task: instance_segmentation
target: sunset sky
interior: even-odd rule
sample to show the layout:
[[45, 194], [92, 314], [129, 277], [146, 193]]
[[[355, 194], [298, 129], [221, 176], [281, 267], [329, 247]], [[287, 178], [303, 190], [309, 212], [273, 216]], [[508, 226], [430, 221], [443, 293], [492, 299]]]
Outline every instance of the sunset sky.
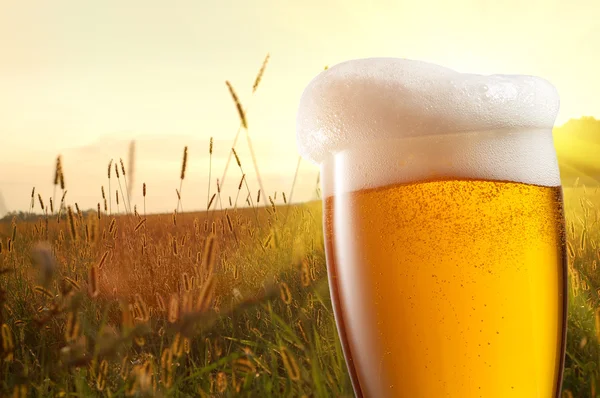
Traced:
[[[175, 207], [183, 147], [189, 145], [189, 166], [183, 190], [185, 210], [201, 209], [206, 206], [209, 137], [215, 137], [213, 179], [220, 175], [240, 122], [224, 81], [232, 83], [248, 113], [248, 122], [266, 191], [289, 191], [298, 158], [295, 139], [295, 114], [304, 87], [324, 66], [355, 58], [379, 56], [404, 57], [438, 63], [464, 72], [532, 74], [548, 78], [558, 89], [562, 98], [558, 125], [573, 117], [600, 115], [600, 2], [593, 0], [509, 0], [407, 1], [377, 0], [198, 0], [165, 2], [151, 0], [103, 1], [57, 0], [50, 1], [0, 0], [0, 191], [8, 210], [27, 210], [32, 186], [46, 198], [51, 196], [55, 157], [62, 154], [69, 203], [78, 202], [81, 208], [95, 207], [101, 199], [99, 186], [107, 184], [106, 167], [111, 158], [126, 160], [129, 140], [137, 140], [134, 203], [140, 203], [142, 181], [148, 184], [148, 211], [172, 211]], [[294, 201], [313, 200], [318, 168], [303, 162]], [[258, 190], [244, 136], [237, 147], [252, 190]], [[267, 52], [272, 55], [257, 94], [251, 96], [253, 80]], [[225, 196], [236, 191], [241, 172], [235, 165], [228, 176]]]

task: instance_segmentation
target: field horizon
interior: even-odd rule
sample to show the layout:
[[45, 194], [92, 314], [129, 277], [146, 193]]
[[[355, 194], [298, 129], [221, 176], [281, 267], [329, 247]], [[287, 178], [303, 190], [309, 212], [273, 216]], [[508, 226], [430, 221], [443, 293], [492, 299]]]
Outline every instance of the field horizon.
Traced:
[[[600, 167], [597, 163], [595, 153], [600, 151], [600, 120], [592, 116], [571, 117], [562, 125], [556, 125], [553, 130], [554, 139], [561, 175], [561, 180], [563, 187], [572, 187], [578, 178], [582, 184], [593, 185], [600, 184]], [[302, 184], [302, 203], [320, 200], [312, 193], [307, 200], [308, 186], [314, 186], [314, 181], [308, 181], [301, 178], [307, 176], [305, 169], [303, 172], [298, 159], [296, 174], [296, 185]], [[208, 184], [207, 176], [203, 176], [198, 180], [201, 184], [192, 184], [194, 197], [192, 201], [195, 211], [202, 211], [203, 193], [201, 186]], [[4, 219], [7, 215], [27, 211], [26, 206], [9, 207], [0, 190], [0, 219]], [[125, 152], [131, 151], [131, 146], [141, 145], [134, 137], [132, 141], [121, 140], [112, 144], [114, 150]], [[152, 189], [161, 193], [158, 197], [161, 201], [176, 201], [175, 193], [165, 195], [166, 187], [165, 181], [161, 181], [157, 186], [152, 185]], [[253, 186], [260, 187], [262, 179], [257, 171], [258, 164], [252, 160], [252, 168], [246, 177]], [[141, 172], [137, 170], [134, 177], [136, 181], [129, 181], [133, 184], [129, 189], [136, 200], [140, 200], [141, 184], [140, 176]], [[85, 149], [81, 154], [72, 148], [68, 151], [69, 161], [79, 163], [91, 148]], [[85, 195], [72, 201], [82, 203], [79, 199], [86, 203], [82, 208], [93, 209], [96, 199], [91, 199], [86, 191]], [[148, 162], [148, 156], [154, 156], [153, 152], [146, 154], [138, 149], [137, 153], [133, 154], [133, 162]], [[227, 166], [231, 160], [231, 151], [215, 147], [215, 151], [219, 151], [219, 157], [227, 160]], [[238, 145], [238, 151], [248, 158], [252, 156], [254, 149], [246, 148], [246, 145]], [[235, 183], [223, 187], [229, 196], [235, 194]], [[172, 140], [168, 137], [163, 137], [162, 145], [168, 145], [170, 150], [174, 150]], [[203, 154], [199, 159], [194, 158], [193, 162], [206, 162], [210, 159], [207, 153], [205, 159]], [[171, 211], [166, 209], [148, 212], [148, 214], [162, 214]], [[38, 186], [38, 191], [45, 191], [52, 185]], [[128, 168], [132, 159], [125, 158]], [[191, 178], [198, 178], [197, 169]], [[282, 192], [282, 185], [275, 187]], [[212, 190], [217, 189], [212, 181]], [[97, 175], [98, 170], [94, 170], [93, 175]], [[246, 207], [246, 203], [241, 203], [241, 207]], [[190, 191], [186, 195], [189, 201]], [[299, 176], [297, 168], [301, 168]], [[21, 197], [26, 198], [25, 192]], [[172, 192], [173, 186], [168, 188]], [[25, 204], [27, 199], [22, 199]], [[97, 155], [93, 159], [99, 159]], [[285, 188], [288, 192], [290, 187]]]

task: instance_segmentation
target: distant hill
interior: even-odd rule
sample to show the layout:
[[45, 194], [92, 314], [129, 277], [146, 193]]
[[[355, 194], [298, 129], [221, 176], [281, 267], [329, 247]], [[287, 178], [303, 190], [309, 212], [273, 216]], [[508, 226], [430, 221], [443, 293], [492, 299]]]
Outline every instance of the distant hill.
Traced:
[[600, 121], [592, 117], [583, 117], [579, 119], [571, 119], [562, 126], [555, 127], [553, 131], [555, 148], [556, 148], [562, 182], [563, 186], [572, 186], [577, 178], [579, 178], [579, 182], [589, 186], [600, 185]]

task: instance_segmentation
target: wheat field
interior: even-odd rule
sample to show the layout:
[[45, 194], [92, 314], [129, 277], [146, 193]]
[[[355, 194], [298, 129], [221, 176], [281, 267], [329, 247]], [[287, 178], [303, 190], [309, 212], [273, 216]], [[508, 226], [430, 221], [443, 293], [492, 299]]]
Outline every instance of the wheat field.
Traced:
[[[1, 394], [10, 396], [353, 396], [338, 338], [329, 297], [321, 224], [321, 202], [289, 205], [282, 194], [255, 198], [253, 207], [213, 209], [205, 212], [145, 215], [133, 210], [132, 214], [109, 215], [100, 204], [97, 211], [82, 212], [78, 206], [61, 205], [51, 209], [32, 193], [38, 213], [23, 221], [16, 217], [0, 224], [0, 266], [2, 353]], [[582, 186], [564, 189], [566, 209], [570, 284], [568, 341], [563, 397], [597, 397], [600, 326], [600, 278], [597, 267], [600, 260], [598, 190]]]
[[0, 257], [2, 299], [2, 395], [29, 396], [233, 396], [351, 396], [351, 391], [333, 321], [327, 287], [319, 202], [290, 206], [276, 204], [232, 211], [143, 216], [139, 215], [109, 216], [102, 212], [84, 214], [68, 207], [64, 214], [40, 216], [36, 221], [13, 220], [0, 226], [3, 245]]

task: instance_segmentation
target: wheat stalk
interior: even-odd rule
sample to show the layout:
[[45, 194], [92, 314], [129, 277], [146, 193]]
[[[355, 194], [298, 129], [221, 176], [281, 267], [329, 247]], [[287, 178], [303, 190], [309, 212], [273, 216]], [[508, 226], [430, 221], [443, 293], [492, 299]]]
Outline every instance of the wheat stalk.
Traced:
[[[247, 133], [247, 128], [246, 117], [249, 110], [249, 106], [244, 110], [241, 105], [237, 96], [233, 90], [233, 88], [229, 82], [226, 82], [237, 109], [240, 116], [240, 124], [237, 131], [233, 141], [232, 148], [235, 148], [242, 128], [244, 128]], [[253, 87], [251, 99], [252, 99], [264, 74], [269, 57], [268, 53], [263, 62], [255, 80]], [[231, 152], [227, 159], [226, 163], [221, 180], [222, 184], [224, 184], [227, 173], [231, 159]], [[259, 174], [257, 169], [255, 168], [259, 182], [261, 181]], [[251, 144], [249, 139], [248, 142]]]
[[209, 309], [212, 302], [214, 298], [216, 281], [215, 280], [214, 275], [209, 275], [205, 281], [198, 297], [195, 310], [198, 312], [205, 312]]
[[246, 129], [248, 128], [246, 117], [244, 110], [238, 97], [233, 87], [229, 81], [225, 82], [229, 90], [231, 96], [234, 102], [243, 128]]
[[212, 164], [213, 144], [213, 137], [210, 137], [209, 148], [209, 170], [207, 192], [207, 208], [209, 207], [208, 203], [209, 203], [212, 174]]
[[125, 203], [123, 203], [126, 209], [126, 212], [130, 213], [131, 211], [130, 201], [129, 196], [129, 188], [124, 165], [122, 158], [120, 158], [120, 163], [122, 174], [126, 187], [127, 202], [125, 202], [125, 195], [122, 194], [124, 202]]
[[146, 184], [144, 181], [143, 186], [143, 193], [144, 209], [144, 217], [146, 217]]
[[99, 293], [99, 281], [98, 268], [94, 265], [93, 264], [89, 271], [88, 278], [88, 289], [89, 295], [93, 298], [97, 297]]
[[244, 173], [242, 176], [242, 177], [239, 184], [238, 185], [238, 193], [237, 191], [235, 202], [233, 208], [234, 206], [234, 211], [237, 207], [237, 204], [240, 193], [243, 183], [244, 183], [246, 174]]
[[183, 213], [183, 208], [181, 200], [181, 196], [183, 180], [185, 179], [185, 175], [187, 167], [188, 157], [188, 147], [186, 146], [185, 145], [183, 154], [181, 171], [180, 176], [180, 184], [179, 189], [177, 193], [178, 198], [177, 209], [181, 208], [181, 212]]
[[253, 86], [252, 93], [255, 93], [261, 81], [265, 71], [268, 62], [271, 55], [267, 53], [267, 54], [256, 77]]
[[111, 180], [111, 169], [113, 161], [113, 159], [112, 158], [109, 162], [108, 167], [108, 173], [107, 171], [108, 179], [108, 186], [109, 192], [108, 190], [109, 204], [109, 214], [112, 215], [112, 207]]
[[61, 202], [61, 209], [59, 210], [62, 210], [64, 205], [64, 198], [66, 193], [64, 175], [64, 169], [61, 161], [60, 171], [59, 176], [59, 183], [61, 190], [63, 194]]
[[61, 164], [60, 181], [60, 186], [62, 191], [66, 190], [65, 189], [64, 173], [64, 169]]
[[68, 218], [70, 229], [71, 238], [75, 241], [77, 240], [78, 236], [73, 213], [71, 206], [67, 207], [68, 214]]
[[[216, 196], [217, 196], [216, 198], [219, 203], [220, 210], [224, 210], [223, 209], [221, 198], [221, 185], [219, 180], [217, 177], [216, 181], [217, 191]], [[216, 211], [216, 203], [212, 214], [214, 217], [214, 212]]]
[[179, 318], [179, 302], [177, 294], [176, 295], [175, 293], [171, 295], [168, 308], [168, 321], [171, 323], [176, 323]]
[[300, 372], [297, 364], [293, 356], [288, 352], [286, 348], [282, 346], [280, 349], [280, 354], [285, 368], [287, 373], [290, 380], [296, 381], [300, 380]]
[[216, 196], [216, 192], [215, 194], [213, 194], [209, 202], [208, 203], [207, 207], [207, 211], [211, 209], [210, 208]]
[[135, 232], [137, 232], [146, 222], [146, 218], [143, 218], [143, 219], [139, 221], [137, 225], [135, 226], [134, 231]]
[[53, 197], [55, 200], [56, 194], [56, 189], [60, 181], [60, 177], [62, 166], [61, 157], [59, 154], [56, 159], [55, 173], [54, 178], [54, 190]]
[[214, 267], [216, 259], [217, 242], [214, 229], [214, 227], [212, 233], [207, 237], [204, 248], [201, 265], [200, 275], [203, 281], [205, 280], [214, 273]]
[[[41, 194], [38, 193], [38, 198], [42, 212], [44, 212], [45, 210], [45, 208], [43, 200]], [[47, 214], [47, 208], [46, 210], [46, 214]]]
[[33, 211], [35, 202], [35, 187], [32, 188], [31, 197], [29, 211], [31, 213]]
[[[243, 175], [245, 175], [244, 171], [242, 167], [240, 159], [235, 149], [236, 148], [232, 148], [232, 153], [234, 156], [237, 164], [241, 171]], [[260, 222], [258, 216], [258, 211], [257, 207], [253, 206], [252, 199], [250, 198], [251, 207], [253, 208], [256, 219], [257, 224], [260, 228]], [[250, 193], [250, 189], [247, 181], [248, 180], [243, 178], [240, 183], [241, 185], [242, 181], [245, 183], [248, 193]]]
[[81, 223], [83, 220], [83, 216], [81, 211], [79, 207], [77, 202], [76, 201], [75, 206], [78, 217]]
[[[124, 197], [122, 193], [123, 192], [119, 170], [117, 163], [115, 162], [114, 166], [115, 174], [116, 175], [119, 186], [119, 190], [115, 191], [117, 192], [116, 198], [117, 196], [116, 202], [117, 200], [117, 212], [119, 212], [119, 205], [118, 192], [120, 189], [122, 199], [124, 200]], [[125, 203], [123, 203], [124, 207], [125, 207], [125, 211], [127, 214], [129, 213], [127, 207]]]

